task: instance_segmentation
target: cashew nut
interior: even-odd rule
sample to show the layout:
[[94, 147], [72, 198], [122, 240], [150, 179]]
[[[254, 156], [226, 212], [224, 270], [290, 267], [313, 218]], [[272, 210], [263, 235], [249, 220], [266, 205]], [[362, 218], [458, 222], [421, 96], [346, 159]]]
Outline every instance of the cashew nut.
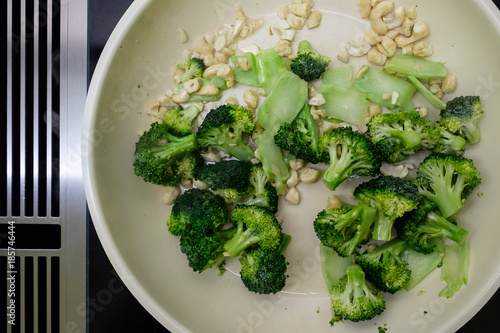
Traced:
[[286, 20], [291, 27], [297, 30], [301, 30], [305, 22], [306, 21], [302, 18], [292, 13], [289, 13], [286, 18]]
[[362, 19], [369, 19], [372, 8], [371, 0], [360, 0], [359, 3], [359, 13]]
[[382, 40], [382, 39], [378, 33], [373, 30], [369, 29], [364, 35], [364, 41], [368, 43], [373, 46], [374, 46], [381, 42]]
[[343, 206], [343, 204], [339, 197], [336, 195], [332, 195], [328, 198], [327, 209], [341, 209]]
[[406, 17], [406, 11], [404, 7], [402, 6], [397, 6], [394, 12], [395, 16], [393, 17], [384, 17], [383, 20], [386, 23], [389, 30], [396, 28], [402, 25]]
[[292, 51], [291, 50], [291, 42], [288, 40], [280, 39], [276, 44], [274, 48], [277, 54], [282, 57], [290, 55]]
[[413, 53], [415, 56], [422, 57], [428, 57], [432, 55], [433, 53], [433, 48], [429, 41], [425, 40], [417, 43], [413, 46]]
[[250, 90], [246, 90], [243, 95], [244, 99], [244, 100], [249, 108], [252, 109], [256, 109], [258, 104], [258, 96], [256, 92], [256, 91], [249, 89]]
[[294, 187], [298, 184], [299, 180], [297, 171], [292, 169], [290, 173], [291, 173], [291, 175], [289, 179], [288, 179], [286, 183], [289, 188], [293, 188]]
[[340, 51], [337, 55], [337, 59], [341, 62], [347, 64], [349, 60], [350, 56], [348, 52], [344, 51]]
[[354, 41], [350, 41], [346, 43], [345, 50], [351, 55], [357, 57], [363, 56], [367, 54], [367, 53], [370, 49], [371, 48], [369, 43], [363, 43], [359, 44]]
[[304, 160], [298, 159], [293, 159], [295, 160], [290, 160], [289, 165], [290, 163], [290, 168], [293, 170], [298, 170], [302, 169], [305, 165], [306, 164]]
[[300, 180], [305, 183], [315, 183], [319, 178], [320, 174], [319, 170], [311, 168], [307, 168], [301, 173], [300, 178]]
[[203, 75], [204, 78], [210, 79], [216, 76], [218, 76], [226, 80], [227, 84], [228, 87], [232, 87], [234, 84], [234, 73], [231, 67], [227, 64], [218, 64], [207, 67]]
[[199, 189], [206, 189], [208, 188], [208, 184], [202, 181], [198, 180], [194, 180], [193, 183], [194, 186]]
[[320, 10], [313, 10], [307, 19], [306, 22], [306, 26], [308, 29], [312, 29], [317, 27], [320, 25], [322, 17], [322, 14]]
[[412, 33], [413, 26], [415, 25], [415, 21], [407, 17], [406, 17], [402, 25], [401, 26], [400, 32], [403, 36], [408, 37], [410, 37]]
[[383, 17], [390, 13], [394, 7], [394, 3], [391, 1], [382, 1], [375, 6], [370, 13], [370, 18], [371, 28], [379, 34], [384, 36], [388, 30], [388, 25], [384, 22]]
[[321, 94], [316, 94], [315, 96], [310, 99], [308, 104], [311, 105], [317, 106], [322, 105], [326, 103], [326, 101], [323, 95]]
[[166, 205], [173, 205], [176, 199], [179, 196], [180, 192], [180, 188], [177, 186], [173, 186], [175, 187], [166, 187], [164, 191], [162, 199], [163, 201]]
[[429, 29], [426, 23], [421, 21], [415, 23], [412, 30], [412, 35], [409, 37], [399, 36], [395, 38], [395, 41], [398, 46], [399, 47], [403, 47], [409, 44], [417, 41], [429, 35]]
[[384, 55], [388, 57], [392, 57], [395, 53], [397, 48], [395, 41], [390, 38], [386, 36], [383, 36], [382, 39], [381, 43], [377, 44], [377, 47], [380, 52]]
[[285, 197], [285, 198], [287, 201], [289, 203], [293, 205], [298, 205], [300, 201], [300, 196], [299, 192], [296, 187], [293, 187], [289, 189]]
[[188, 93], [193, 93], [199, 90], [201, 86], [201, 80], [198, 78], [194, 78], [190, 80], [189, 80], [184, 83], [184, 90]]
[[213, 96], [218, 94], [220, 92], [215, 84], [209, 84], [200, 88], [197, 92], [197, 94], [202, 95]]
[[387, 60], [387, 56], [383, 54], [379, 51], [375, 49], [371, 49], [367, 54], [367, 61], [368, 61], [373, 64], [382, 66], [383, 65], [385, 64]]
[[174, 95], [172, 96], [172, 100], [176, 103], [183, 103], [187, 102], [190, 98], [190, 94], [184, 89], [182, 89], [180, 93], [178, 95]]
[[183, 44], [187, 42], [187, 35], [186, 31], [181, 28], [178, 28], [177, 32], [178, 40]]
[[311, 4], [307, 2], [303, 2], [298, 4], [294, 3], [290, 5], [290, 12], [299, 17], [301, 17], [305, 19], [310, 15], [311, 11]]
[[457, 80], [456, 76], [449, 74], [443, 79], [441, 87], [441, 91], [444, 93], [449, 93], [453, 92], [456, 88], [457, 84]]

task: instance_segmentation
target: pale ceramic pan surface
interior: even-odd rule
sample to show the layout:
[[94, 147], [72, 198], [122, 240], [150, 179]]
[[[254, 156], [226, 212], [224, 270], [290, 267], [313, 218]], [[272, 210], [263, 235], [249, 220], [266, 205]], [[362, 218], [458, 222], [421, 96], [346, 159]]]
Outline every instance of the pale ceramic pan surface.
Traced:
[[[485, 113], [481, 126], [483, 137], [480, 144], [468, 148], [467, 156], [474, 159], [484, 179], [483, 184], [471, 195], [459, 216], [460, 223], [470, 231], [471, 261], [469, 284], [450, 300], [437, 297], [444, 284], [436, 270], [411, 292], [404, 291], [392, 296], [386, 295], [387, 307], [385, 313], [371, 321], [362, 323], [339, 323], [330, 328], [330, 302], [321, 274], [317, 239], [311, 226], [316, 214], [326, 206], [326, 199], [331, 193], [320, 183], [298, 185], [303, 200], [297, 207], [281, 202], [281, 214], [284, 218], [283, 230], [294, 238], [286, 252], [290, 277], [284, 291], [272, 296], [260, 296], [247, 291], [235, 273], [238, 265], [228, 264], [229, 271], [220, 277], [215, 270], [199, 274], [192, 272], [180, 251], [178, 238], [169, 234], [165, 224], [170, 208], [161, 202], [162, 188], [144, 182], [133, 174], [132, 166], [134, 145], [140, 131], [148, 128], [150, 120], [146, 113], [149, 105], [165, 90], [173, 86], [169, 68], [182, 59], [182, 51], [186, 46], [179, 43], [176, 33], [179, 26], [186, 30], [191, 42], [198, 36], [234, 21], [234, 6], [229, 5], [230, 1], [135, 1], [117, 26], [103, 52], [90, 87], [84, 122], [82, 150], [86, 191], [90, 210], [100, 239], [113, 265], [130, 290], [152, 315], [173, 332], [375, 332], [376, 326], [386, 325], [390, 332], [452, 332], [459, 328], [483, 306], [499, 286], [500, 260], [498, 206], [496, 192], [500, 188], [498, 143], [500, 139], [499, 123], [500, 87], [500, 27], [498, 10], [489, 1], [400, 1], [407, 7], [417, 4], [419, 18], [429, 24], [435, 53], [432, 59], [445, 62], [448, 70], [459, 78], [459, 85], [454, 95], [481, 95]], [[334, 58], [339, 51], [341, 43], [360, 37], [367, 28], [367, 22], [360, 19], [357, 10], [357, 1], [337, 1], [315, 0], [315, 9], [323, 10], [323, 24], [312, 33], [304, 29], [294, 40], [308, 39], [322, 53]], [[267, 0], [262, 2], [238, 1], [249, 17], [263, 17], [269, 22], [276, 22], [275, 10], [288, 2]], [[278, 39], [269, 36], [264, 28], [255, 38], [262, 47], [272, 46]], [[352, 189], [361, 179], [345, 183], [335, 192], [348, 201]], [[429, 107], [433, 119], [437, 112]]]

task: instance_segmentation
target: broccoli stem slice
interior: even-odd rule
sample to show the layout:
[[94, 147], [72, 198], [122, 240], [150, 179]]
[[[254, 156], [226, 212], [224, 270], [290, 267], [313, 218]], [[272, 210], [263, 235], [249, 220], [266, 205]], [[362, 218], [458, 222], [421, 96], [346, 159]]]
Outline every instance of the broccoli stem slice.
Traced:
[[415, 147], [419, 145], [422, 141], [422, 138], [420, 134], [416, 132], [412, 131], [407, 131], [395, 129], [391, 129], [388, 131], [388, 135], [394, 137], [401, 139], [404, 143], [406, 147], [410, 149]]
[[377, 217], [374, 224], [372, 234], [372, 239], [377, 240], [387, 241], [391, 240], [392, 234], [392, 229], [395, 219], [392, 218], [386, 215], [380, 210], [377, 213]]
[[408, 79], [415, 87], [429, 102], [432, 105], [439, 110], [444, 110], [446, 107], [446, 103], [445, 103], [434, 95], [430, 90], [425, 87], [415, 76], [410, 75], [409, 74]]
[[443, 263], [441, 267], [441, 279], [447, 283], [447, 286], [440, 291], [439, 296], [442, 297], [450, 298], [461, 289], [463, 285], [468, 283], [468, 279], [470, 259], [470, 248], [469, 243], [466, 239], [462, 244], [454, 243], [456, 244], [447, 245], [445, 249], [445, 253], [443, 257]]
[[383, 69], [385, 71], [391, 71], [411, 75], [418, 78], [425, 79], [429, 79], [443, 77], [447, 76], [447, 70], [445, 66], [441, 63], [429, 60], [425, 58], [419, 57], [412, 55], [395, 55], [388, 60]]
[[425, 233], [429, 235], [429, 237], [436, 237], [447, 238], [461, 245], [466, 240], [468, 233], [468, 231], [452, 223], [438, 214], [432, 212], [428, 214], [427, 223], [421, 226], [421, 230]]
[[242, 143], [236, 143], [236, 145], [227, 144], [217, 145], [212, 146], [223, 151], [235, 157], [240, 160], [244, 161], [248, 161], [254, 157], [254, 151], [248, 146]]

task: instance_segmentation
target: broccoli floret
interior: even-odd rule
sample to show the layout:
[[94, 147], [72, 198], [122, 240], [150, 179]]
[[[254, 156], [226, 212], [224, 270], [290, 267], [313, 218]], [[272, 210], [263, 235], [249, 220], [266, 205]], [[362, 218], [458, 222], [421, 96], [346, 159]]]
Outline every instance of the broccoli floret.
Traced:
[[204, 160], [198, 152], [194, 151], [176, 162], [177, 169], [177, 173], [178, 173], [180, 177], [180, 181], [188, 180], [197, 179], [199, 174], [201, 170], [204, 165]]
[[183, 70], [183, 74], [180, 81], [182, 83], [184, 83], [189, 80], [197, 77], [201, 78], [206, 68], [206, 66], [203, 61], [204, 60], [194, 57], [182, 62], [184, 63], [177, 64], [177, 68]]
[[277, 250], [262, 249], [260, 247], [243, 252], [239, 260], [241, 266], [240, 277], [246, 288], [250, 291], [261, 294], [274, 294], [282, 290], [286, 283], [287, 262], [283, 252], [286, 248], [290, 239], [290, 236], [283, 234], [281, 245]]
[[411, 181], [404, 179], [391, 176], [380, 176], [363, 183], [355, 187], [354, 196], [365, 204], [378, 210], [377, 216], [372, 233], [372, 239], [390, 241], [392, 234], [392, 226], [397, 218], [416, 208], [419, 202], [420, 198], [419, 192], [417, 186]]
[[192, 124], [193, 120], [197, 117], [200, 111], [195, 105], [191, 105], [185, 108], [181, 106], [175, 106], [168, 109], [164, 116], [163, 121], [169, 128], [169, 132], [174, 135], [179, 137], [186, 136], [192, 134]]
[[264, 207], [275, 213], [278, 211], [278, 196], [276, 188], [271, 184], [271, 180], [265, 171], [261, 163], [256, 164], [252, 165], [249, 182], [250, 180], [251, 189], [248, 194], [246, 198], [242, 202], [242, 204], [249, 205], [254, 205]]
[[352, 264], [347, 267], [345, 276], [340, 280], [339, 284], [332, 287], [329, 291], [334, 314], [330, 323], [332, 326], [336, 322], [343, 320], [348, 320], [354, 322], [369, 320], [380, 314], [385, 310], [386, 306], [385, 302], [382, 297], [382, 293], [378, 290], [365, 278], [365, 274], [360, 266], [355, 264]]
[[449, 155], [441, 153], [434, 153], [430, 155], [419, 165], [415, 182], [421, 195], [436, 203], [444, 218], [447, 218], [459, 211], [463, 206], [466, 198], [481, 182], [480, 174], [472, 160], [461, 156]]
[[360, 133], [355, 131], [350, 127], [339, 127], [326, 132], [320, 139], [319, 144], [319, 150], [323, 161], [330, 165], [323, 175], [323, 181], [330, 190], [335, 190], [344, 180], [353, 175], [368, 176], [376, 176], [379, 172], [381, 161], [380, 155], [374, 145], [367, 137]]
[[376, 210], [361, 203], [351, 209], [345, 207], [336, 209], [326, 209], [320, 212], [313, 223], [314, 229], [318, 238], [323, 245], [333, 248], [340, 256], [347, 257], [353, 254], [363, 244], [367, 243], [371, 238], [372, 226], [375, 220], [377, 212]]
[[299, 43], [298, 48], [297, 55], [292, 61], [290, 67], [291, 71], [297, 75], [302, 79], [306, 81], [312, 81], [320, 78], [325, 71], [331, 61], [329, 57], [321, 55], [315, 50], [313, 48], [309, 41], [304, 40]]
[[237, 228], [236, 232], [232, 238], [225, 243], [224, 248], [231, 257], [235, 257], [245, 250], [254, 245], [258, 245], [261, 249], [274, 251], [279, 249], [282, 238], [282, 231], [281, 227], [273, 213], [267, 209], [259, 206], [237, 205], [233, 210], [231, 214], [231, 221]]
[[427, 242], [433, 238], [447, 238], [457, 243], [462, 243], [468, 235], [468, 231], [457, 226], [457, 225], [442, 217], [435, 203], [424, 197], [421, 201], [416, 209], [408, 213], [397, 219], [395, 224], [399, 238], [407, 241], [415, 251], [427, 254], [432, 253], [435, 249], [435, 244]]
[[176, 185], [183, 176], [178, 173], [177, 166], [177, 161], [185, 156], [190, 152], [195, 150], [198, 146], [196, 138], [193, 134], [182, 137], [178, 137], [169, 133], [169, 126], [155, 122], [151, 124], [149, 130], [142, 134], [135, 146], [134, 159], [133, 165], [135, 174], [141, 177], [146, 181], [157, 185], [172, 186]]
[[295, 119], [290, 123], [286, 123], [282, 124], [274, 137], [275, 143], [282, 149], [288, 152], [298, 158], [314, 164], [320, 162], [318, 147], [320, 136], [318, 127], [310, 112], [308, 105], [306, 103]]
[[407, 267], [407, 262], [402, 259], [403, 254], [409, 247], [408, 243], [398, 238], [395, 238], [390, 241], [383, 244], [372, 251], [364, 253], [357, 257], [356, 262], [363, 270], [366, 274], [366, 278], [373, 283], [375, 287], [382, 291], [393, 294], [398, 291], [404, 288], [410, 279], [411, 272]]
[[463, 285], [468, 283], [468, 279], [470, 260], [470, 245], [467, 239], [461, 244], [455, 243], [446, 246], [441, 269], [441, 274], [440, 278], [447, 283], [447, 286], [440, 291], [439, 296], [442, 297], [450, 298], [461, 289]]
[[482, 107], [479, 96], [459, 96], [446, 103], [446, 108], [440, 112], [440, 121], [451, 133], [458, 134], [466, 138], [469, 143], [473, 144], [479, 142], [481, 137], [478, 123], [483, 114]]
[[196, 136], [201, 147], [213, 147], [223, 151], [241, 160], [249, 160], [254, 157], [254, 151], [248, 146], [243, 137], [244, 133], [254, 133], [256, 128], [251, 111], [243, 107], [230, 104], [226, 104], [211, 110], [206, 116], [198, 130]]
[[418, 111], [404, 111], [398, 112], [380, 114], [373, 116], [367, 124], [370, 138], [375, 144], [383, 156], [384, 159], [392, 163], [401, 161], [415, 154], [420, 151], [433, 148], [437, 140], [438, 135], [434, 129], [429, 125], [430, 120], [421, 117]]
[[223, 246], [225, 242], [233, 235], [235, 229], [222, 230], [215, 233], [210, 233], [206, 234], [193, 231], [182, 234], [180, 238], [180, 251], [185, 254], [189, 265], [193, 270], [200, 273], [210, 268], [219, 268], [222, 275], [225, 261]]
[[195, 234], [204, 235], [217, 231], [228, 222], [229, 213], [225, 201], [221, 196], [214, 194], [210, 191], [193, 188], [186, 191], [179, 196], [175, 201], [172, 207], [171, 213], [167, 221], [167, 225], [168, 229], [173, 235], [180, 236], [188, 232], [194, 232]]
[[252, 163], [248, 161], [230, 160], [218, 162], [204, 165], [200, 170], [198, 175], [198, 179], [208, 184], [208, 187], [215, 193], [221, 196], [229, 203], [235, 203], [241, 201], [242, 197], [250, 190], [250, 176], [252, 168]]
[[452, 133], [444, 126], [437, 122], [434, 127], [438, 135], [436, 144], [433, 149], [433, 152], [440, 153], [455, 155], [463, 155], [465, 148], [466, 140], [462, 137], [460, 135], [456, 135]]

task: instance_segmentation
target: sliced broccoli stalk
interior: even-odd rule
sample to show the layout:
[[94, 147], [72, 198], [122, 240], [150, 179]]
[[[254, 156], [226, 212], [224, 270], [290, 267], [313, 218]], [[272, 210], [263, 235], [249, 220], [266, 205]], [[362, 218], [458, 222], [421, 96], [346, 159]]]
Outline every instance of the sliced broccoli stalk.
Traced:
[[[258, 77], [256, 73], [251, 66], [252, 60], [251, 56], [255, 56], [251, 53], [247, 53], [247, 55], [241, 56], [235, 56], [237, 55], [231, 57], [231, 61], [235, 66], [233, 69], [234, 76], [235, 78], [235, 82], [249, 86], [258, 87], [262, 87]], [[245, 58], [249, 64], [249, 69], [245, 70], [237, 66], [239, 58]]]
[[334, 286], [339, 284], [341, 278], [345, 276], [346, 269], [349, 265], [354, 264], [355, 260], [355, 256], [343, 257], [339, 256], [337, 252], [330, 247], [323, 245], [320, 241], [320, 257], [323, 276], [328, 290], [331, 290]]
[[415, 182], [418, 187], [420, 194], [434, 202], [441, 212], [444, 218], [448, 218], [457, 212], [462, 208], [467, 197], [481, 182], [480, 174], [472, 160], [461, 156], [450, 155], [439, 153], [432, 153], [419, 165]]
[[417, 252], [426, 253], [430, 253], [434, 251], [434, 245], [429, 243], [430, 239], [437, 238], [445, 238], [461, 244], [466, 238], [468, 234], [467, 230], [463, 229], [441, 216], [437, 209], [436, 204], [430, 200], [424, 197], [420, 202], [417, 208], [397, 219], [396, 224], [397, 233], [400, 238], [406, 240]]
[[334, 190], [346, 179], [353, 175], [368, 176], [374, 176], [378, 174], [381, 164], [381, 157], [373, 143], [367, 137], [360, 133], [355, 131], [350, 127], [339, 127], [326, 132], [320, 139], [319, 148], [323, 161], [330, 165], [323, 175], [323, 181], [330, 190]]
[[461, 289], [463, 285], [468, 283], [468, 279], [470, 259], [470, 246], [468, 241], [466, 241], [461, 244], [456, 243], [450, 245], [446, 245], [445, 252], [443, 258], [443, 263], [441, 267], [441, 279], [447, 283], [446, 287], [440, 291], [439, 296], [449, 298], [453, 297], [455, 293]]
[[226, 104], [210, 111], [206, 116], [199, 128], [196, 134], [198, 141], [201, 147], [213, 147], [223, 151], [241, 160], [249, 160], [254, 157], [254, 152], [248, 145], [244, 138], [244, 133], [252, 133], [256, 131], [256, 126], [254, 122], [252, 113], [247, 109], [243, 107], [230, 104]]
[[223, 249], [232, 257], [237, 257], [239, 254], [255, 244], [260, 248], [264, 250], [269, 250], [276, 251], [280, 246], [282, 238], [282, 234], [281, 227], [273, 213], [267, 209], [259, 206], [238, 205], [233, 210], [231, 214], [231, 221], [236, 227], [236, 231], [233, 237], [226, 242]]
[[311, 81], [319, 79], [326, 69], [331, 61], [329, 57], [319, 54], [312, 46], [309, 41], [303, 40], [298, 44], [298, 48], [297, 55], [292, 61], [290, 66], [290, 70], [297, 75], [302, 79], [306, 81]]
[[[410, 83], [397, 77], [371, 67], [365, 66], [362, 67], [363, 73], [361, 77], [355, 79], [355, 89], [367, 96], [368, 99], [374, 102], [386, 107], [391, 110], [405, 111], [406, 110], [413, 110], [414, 106], [411, 100], [417, 89]], [[392, 97], [386, 98], [386, 94], [394, 94], [395, 91], [398, 96], [394, 102]]]
[[198, 144], [196, 138], [193, 134], [182, 137], [175, 136], [169, 133], [169, 127], [163, 124], [156, 123], [152, 123], [148, 131], [144, 132], [139, 139], [135, 146], [133, 167], [136, 175], [142, 177], [144, 181], [157, 185], [172, 186], [176, 185], [181, 178], [176, 169], [176, 161], [198, 148]]
[[420, 200], [420, 196], [418, 188], [412, 181], [391, 176], [379, 176], [357, 186], [354, 191], [354, 196], [365, 204], [378, 210], [377, 218], [374, 224], [372, 235], [372, 239], [388, 241], [392, 238], [392, 228], [397, 218], [414, 209], [418, 206]]
[[361, 203], [351, 209], [345, 208], [324, 210], [319, 213], [313, 224], [317, 237], [323, 245], [330, 247], [336, 251], [341, 257], [348, 257], [355, 253], [360, 246], [368, 242], [371, 238], [372, 226], [376, 216], [377, 210]]
[[286, 71], [281, 74], [277, 80], [276, 86], [270, 91], [258, 110], [257, 123], [265, 129], [276, 131], [283, 123], [291, 123], [296, 117], [306, 102], [308, 95], [308, 84], [290, 71]]
[[411, 55], [395, 55], [386, 62], [383, 68], [384, 71], [401, 73], [421, 79], [443, 78], [447, 76], [447, 68], [441, 63], [424, 58]]
[[163, 123], [170, 127], [169, 132], [176, 136], [186, 136], [192, 134], [192, 124], [193, 120], [197, 117], [200, 111], [196, 105], [190, 105], [185, 108], [181, 106], [172, 107], [168, 109], [163, 118]]
[[326, 103], [320, 107], [325, 109], [327, 118], [334, 121], [343, 121], [358, 126], [365, 126], [367, 122], [369, 102], [366, 95], [358, 91], [354, 87], [354, 83], [352, 79], [352, 66], [345, 66], [341, 67], [329, 67], [326, 71], [323, 77], [323, 84], [317, 89], [317, 93], [322, 94], [325, 99]]
[[469, 143], [472, 144], [479, 142], [481, 137], [479, 126], [479, 121], [483, 114], [481, 102], [479, 96], [459, 96], [446, 103], [446, 108], [443, 108], [440, 113], [441, 120], [441, 124], [447, 128], [451, 133], [460, 135], [466, 138]]
[[417, 252], [410, 248], [403, 253], [402, 260], [408, 263], [407, 267], [411, 272], [410, 279], [404, 288], [409, 291], [417, 285], [427, 276], [438, 267], [440, 266], [442, 262], [445, 245], [443, 240], [438, 238], [434, 238], [429, 240], [429, 241], [434, 249], [432, 253], [426, 254]]
[[382, 297], [382, 293], [373, 286], [370, 282], [366, 280], [365, 273], [359, 265], [353, 264], [347, 267], [346, 274], [341, 280], [339, 284], [330, 289], [331, 300], [334, 313], [330, 323], [332, 325], [341, 320], [348, 320], [354, 322], [369, 320], [380, 314], [385, 310], [386, 306], [385, 302]]
[[246, 54], [252, 68], [256, 73], [261, 86], [268, 96], [275, 88], [279, 86], [279, 80], [282, 74], [289, 71], [281, 59], [273, 48], [261, 50], [257, 56], [251, 53]]
[[259, 159], [262, 163], [264, 169], [269, 177], [274, 180], [278, 195], [283, 194], [287, 188], [287, 181], [291, 175], [289, 164], [285, 158], [281, 149], [274, 141], [274, 134], [271, 130], [266, 130], [261, 134], [260, 134], [257, 140], [258, 148], [258, 155]]
[[460, 135], [456, 135], [452, 133], [444, 126], [441, 123], [437, 122], [434, 127], [438, 134], [437, 142], [434, 148], [433, 147], [433, 152], [439, 153], [443, 153], [453, 155], [463, 155], [465, 150], [466, 140], [462, 137]]
[[293, 155], [297, 158], [315, 164], [320, 162], [320, 157], [318, 151], [318, 147], [320, 135], [318, 127], [309, 110], [309, 107], [306, 103], [292, 123], [285, 123], [280, 126], [278, 131], [274, 137], [275, 142], [279, 147]]
[[202, 59], [194, 57], [187, 60], [182, 63], [177, 64], [177, 68], [183, 70], [184, 72], [181, 78], [180, 83], [184, 83], [189, 80], [197, 77], [201, 78], [206, 68], [206, 67]]
[[446, 108], [446, 103], [445, 103], [440, 99], [433, 94], [419, 79], [414, 76], [410, 75], [408, 79], [415, 87], [426, 99], [430, 104], [439, 110], [442, 110]]
[[402, 289], [406, 286], [410, 278], [412, 272], [407, 267], [407, 263], [402, 259], [403, 253], [410, 247], [405, 241], [397, 238], [394, 238], [378, 247], [370, 252], [366, 252], [357, 257], [356, 264], [360, 265], [365, 273], [368, 280], [373, 283], [375, 287], [382, 291], [393, 294]]

